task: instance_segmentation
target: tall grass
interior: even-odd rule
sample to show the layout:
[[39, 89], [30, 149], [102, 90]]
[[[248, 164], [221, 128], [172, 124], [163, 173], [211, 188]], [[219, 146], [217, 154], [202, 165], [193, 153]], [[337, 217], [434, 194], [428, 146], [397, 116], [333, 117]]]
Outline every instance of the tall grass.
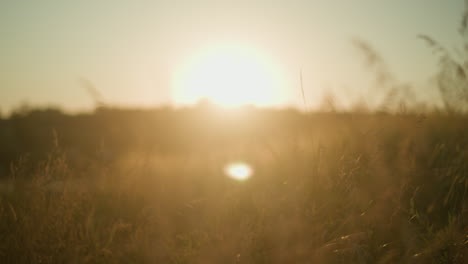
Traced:
[[467, 77], [468, 65], [468, 23], [468, 1], [465, 0], [465, 9], [461, 17], [458, 31], [461, 41], [461, 45], [452, 50], [447, 48], [442, 44], [432, 37], [424, 34], [419, 35], [419, 38], [426, 42], [428, 46], [432, 49], [434, 53], [438, 58], [439, 70], [436, 76], [437, 86], [445, 106], [445, 109], [450, 112], [466, 112], [468, 109], [468, 81]]
[[[306, 116], [312, 126], [302, 126], [286, 134], [276, 134], [259, 124], [256, 131], [247, 131], [233, 143], [222, 148], [203, 147], [209, 140], [196, 133], [185, 132], [187, 139], [202, 142], [190, 151], [172, 152], [129, 150], [119, 153], [118, 158], [86, 160], [86, 165], [75, 163], [76, 155], [57, 145], [40, 163], [24, 159], [12, 166], [10, 175], [0, 196], [0, 263], [467, 263], [468, 207], [467, 199], [468, 177], [468, 158], [467, 121], [465, 116], [428, 115], [424, 119], [411, 115], [372, 115], [328, 114], [324, 116]], [[242, 160], [254, 167], [254, 176], [246, 182], [237, 182], [223, 175], [223, 168], [228, 162]], [[210, 130], [220, 131], [214, 124]]]

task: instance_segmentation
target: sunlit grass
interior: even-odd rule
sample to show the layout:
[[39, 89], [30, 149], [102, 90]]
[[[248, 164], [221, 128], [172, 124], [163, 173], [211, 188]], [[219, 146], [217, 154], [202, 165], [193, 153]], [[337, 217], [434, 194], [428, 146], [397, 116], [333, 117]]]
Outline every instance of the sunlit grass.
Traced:
[[[94, 158], [86, 160], [76, 152], [66, 150], [70, 145], [51, 151], [45, 160], [24, 160], [12, 166], [11, 176], [0, 194], [0, 235], [0, 258], [3, 263], [66, 263], [73, 260], [79, 263], [219, 263], [223, 261], [258, 263], [370, 263], [426, 262], [435, 258], [462, 264], [465, 259], [467, 196], [467, 143], [463, 133], [467, 123], [464, 117], [430, 115], [421, 122], [418, 116], [364, 115], [347, 115], [333, 114], [286, 118], [275, 112], [271, 119], [256, 117], [250, 125], [257, 129], [235, 126], [237, 131], [223, 130], [232, 120], [216, 120], [201, 127], [180, 128], [163, 139], [173, 138], [171, 152], [158, 149], [138, 150], [136, 143], [130, 153], [127, 146], [119, 150], [115, 145], [103, 145]], [[126, 129], [135, 129], [138, 133], [123, 133], [126, 141], [135, 142], [145, 136], [145, 147], [154, 134], [147, 131], [152, 123], [142, 117], [140, 126], [135, 119], [140, 113], [124, 121]], [[176, 145], [181, 139], [191, 139], [182, 146]], [[246, 161], [227, 163], [233, 157]], [[232, 184], [233, 179], [243, 184]], [[78, 140], [82, 134], [72, 136]], [[289, 126], [278, 126], [287, 122]], [[178, 138], [176, 132], [184, 137]]]

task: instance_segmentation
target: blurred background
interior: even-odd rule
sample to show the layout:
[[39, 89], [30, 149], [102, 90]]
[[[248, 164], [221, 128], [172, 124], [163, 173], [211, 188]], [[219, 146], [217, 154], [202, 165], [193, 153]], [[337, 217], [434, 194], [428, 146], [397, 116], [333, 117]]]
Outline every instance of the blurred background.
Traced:
[[468, 263], [468, 30], [468, 2], [460, 0], [328, 1], [262, 1], [180, 0], [162, 1], [54, 1], [0, 0], [0, 263], [445, 263]]

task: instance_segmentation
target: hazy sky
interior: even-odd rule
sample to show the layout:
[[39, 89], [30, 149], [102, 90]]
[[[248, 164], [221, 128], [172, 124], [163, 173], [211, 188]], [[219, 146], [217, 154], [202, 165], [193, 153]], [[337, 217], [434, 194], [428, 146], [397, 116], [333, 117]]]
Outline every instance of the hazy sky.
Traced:
[[81, 76], [91, 80], [101, 92], [107, 103], [131, 105], [157, 105], [177, 102], [172, 89], [173, 75], [185, 60], [202, 49], [221, 43], [239, 43], [268, 55], [269, 59], [281, 69], [289, 93], [277, 104], [296, 104], [301, 102], [298, 78], [299, 67], [303, 67], [304, 85], [307, 98], [312, 104], [318, 101], [325, 87], [345, 98], [365, 96], [365, 86], [370, 78], [350, 40], [355, 37], [366, 40], [381, 53], [391, 69], [400, 79], [412, 82], [421, 88], [420, 98], [428, 98], [435, 94], [435, 89], [428, 86], [427, 79], [435, 72], [436, 59], [424, 43], [415, 36], [424, 32], [452, 48], [457, 44], [457, 28], [463, 8], [463, 0], [356, 0], [352, 1], [334, 0], [274, 0], [226, 1], [220, 0], [120, 1], [114, 0], [104, 1], [0, 0], [0, 110], [4, 112], [26, 101], [34, 105], [59, 105], [71, 110], [91, 108], [94, 101], [77, 81]]

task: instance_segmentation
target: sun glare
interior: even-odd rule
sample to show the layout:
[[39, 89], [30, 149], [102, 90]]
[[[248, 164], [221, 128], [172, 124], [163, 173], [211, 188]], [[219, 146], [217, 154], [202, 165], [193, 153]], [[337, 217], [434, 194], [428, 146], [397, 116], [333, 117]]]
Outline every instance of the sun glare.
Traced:
[[262, 106], [279, 104], [282, 98], [281, 90], [283, 81], [281, 77], [281, 72], [268, 57], [253, 49], [240, 46], [230, 45], [214, 47], [200, 51], [180, 66], [174, 77], [173, 83], [174, 95], [174, 99], [177, 103], [186, 104], [192, 104], [203, 98], [207, 98], [217, 104], [224, 106], [238, 106], [246, 104], [252, 104]]
[[225, 172], [227, 176], [233, 179], [240, 181], [244, 181], [250, 178], [253, 172], [252, 168], [247, 164], [240, 162], [236, 163], [234, 163], [230, 164], [225, 167]]

